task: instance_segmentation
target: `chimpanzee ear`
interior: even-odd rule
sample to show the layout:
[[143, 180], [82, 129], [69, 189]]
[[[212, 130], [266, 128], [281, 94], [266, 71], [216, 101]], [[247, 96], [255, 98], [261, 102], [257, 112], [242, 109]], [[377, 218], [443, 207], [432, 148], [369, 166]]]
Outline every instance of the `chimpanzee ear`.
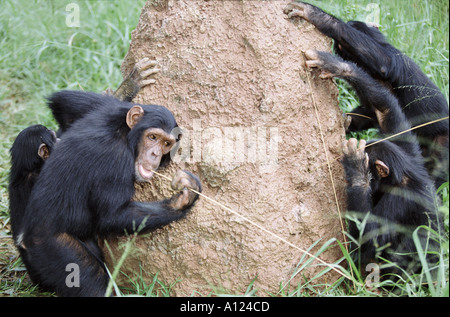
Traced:
[[144, 115], [144, 111], [141, 106], [135, 105], [128, 111], [126, 118], [126, 122], [130, 129], [134, 127]]
[[389, 167], [383, 162], [379, 160], [376, 160], [375, 162], [376, 168], [378, 175], [382, 178], [384, 178], [388, 176], [390, 171], [389, 172]]
[[43, 143], [39, 146], [38, 153], [39, 157], [40, 157], [44, 160], [46, 160], [49, 156], [49, 151], [48, 146], [44, 143]]

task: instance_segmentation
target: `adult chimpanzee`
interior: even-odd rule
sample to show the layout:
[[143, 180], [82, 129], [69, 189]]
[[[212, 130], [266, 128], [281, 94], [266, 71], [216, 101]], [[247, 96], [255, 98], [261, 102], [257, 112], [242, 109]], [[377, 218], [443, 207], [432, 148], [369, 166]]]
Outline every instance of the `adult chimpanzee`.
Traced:
[[[290, 17], [300, 17], [315, 25], [322, 33], [334, 39], [334, 49], [337, 54], [346, 60], [353, 62], [378, 81], [390, 89], [392, 94], [396, 97], [401, 108], [413, 127], [433, 120], [443, 118], [449, 115], [449, 109], [446, 99], [435, 84], [421, 71], [420, 67], [407, 56], [391, 45], [377, 28], [357, 21], [344, 22], [314, 6], [303, 2], [294, 2], [287, 5], [284, 11]], [[438, 186], [448, 180], [449, 146], [449, 122], [446, 120], [415, 130], [422, 149], [428, 171]], [[353, 116], [349, 127], [350, 131], [366, 129], [378, 121], [358, 116]], [[362, 105], [352, 112], [366, 115], [375, 120], [374, 110], [363, 102]]]
[[[108, 281], [108, 276], [103, 265], [103, 256], [96, 239], [114, 235], [152, 230], [184, 217], [199, 196], [187, 189], [202, 190], [197, 177], [187, 172], [178, 172], [172, 183], [173, 188], [180, 191], [171, 198], [156, 202], [132, 202], [135, 181], [149, 181], [162, 160], [170, 160], [170, 151], [176, 141], [171, 132], [177, 125], [173, 115], [164, 107], [153, 105], [136, 105], [120, 101], [113, 97], [81, 92], [75, 93], [62, 91], [49, 99], [64, 99], [62, 95], [67, 94], [81, 101], [85, 98], [91, 102], [95, 101], [99, 106], [84, 115], [67, 130], [44, 165], [34, 187], [26, 210], [18, 229], [16, 243], [32, 280], [43, 288], [64, 296], [104, 296]], [[65, 284], [68, 273], [65, 269], [75, 267], [79, 273], [79, 285]]]
[[[347, 189], [348, 201], [347, 210], [355, 216], [349, 224], [349, 232], [359, 245], [359, 262], [364, 268], [366, 264], [376, 261], [377, 256], [395, 263], [404, 270], [415, 271], [421, 266], [413, 239], [413, 233], [420, 225], [429, 225], [437, 231], [440, 222], [434, 203], [435, 188], [425, 168], [418, 141], [413, 133], [408, 132], [387, 141], [377, 143], [361, 140], [358, 148], [356, 138], [345, 142], [343, 147], [344, 153], [343, 163], [348, 183]], [[410, 129], [410, 124], [402, 110], [396, 97], [385, 87], [353, 63], [349, 62], [325, 52], [307, 51], [305, 55], [308, 67], [320, 67], [322, 78], [339, 77], [347, 81], [355, 90], [361, 102], [374, 110], [382, 135], [387, 136]], [[424, 250], [428, 242], [428, 250], [436, 248], [436, 243], [427, 237], [426, 230], [419, 230], [420, 237]], [[399, 272], [393, 268], [383, 270], [386, 272]], [[367, 220], [364, 227], [359, 226]], [[429, 256], [430, 261], [436, 260]]]
[[[52, 131], [41, 125], [35, 125], [27, 128], [20, 132], [13, 144], [11, 151], [11, 166], [9, 188], [10, 214], [13, 237], [16, 241], [17, 233], [17, 229], [20, 223], [32, 189], [43, 165], [55, 146], [57, 141], [56, 134]], [[77, 120], [81, 118], [87, 113], [101, 105], [96, 95], [89, 100], [89, 93], [82, 99], [77, 98], [78, 92], [68, 93], [54, 95], [49, 104], [55, 118], [60, 126], [58, 135], [65, 131]], [[121, 100], [127, 101], [131, 101], [142, 87], [156, 82], [150, 76], [158, 72], [156, 61], [144, 58], [135, 65], [130, 73], [124, 80], [116, 91], [107, 90], [107, 93], [112, 95]]]
[[12, 228], [13, 238], [16, 239], [17, 235], [16, 229], [21, 221], [33, 187], [45, 161], [52, 152], [57, 140], [56, 133], [41, 125], [34, 125], [25, 129], [19, 133], [11, 149], [11, 160], [10, 181], [9, 186], [10, 216]]

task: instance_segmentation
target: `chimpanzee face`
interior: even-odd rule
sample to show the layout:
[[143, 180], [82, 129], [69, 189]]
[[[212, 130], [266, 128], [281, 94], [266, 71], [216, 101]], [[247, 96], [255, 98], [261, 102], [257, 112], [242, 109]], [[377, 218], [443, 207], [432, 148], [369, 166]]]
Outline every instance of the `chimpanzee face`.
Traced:
[[[172, 148], [176, 143], [176, 138], [162, 129], [162, 128], [151, 127], [144, 130], [140, 136], [140, 140], [137, 146], [137, 150], [135, 162], [135, 175], [137, 181], [148, 182], [153, 175], [155, 170], [159, 167], [163, 156], [169, 153]], [[126, 122], [130, 129], [133, 129], [144, 116], [144, 110], [140, 105], [135, 105], [127, 112]]]
[[174, 136], [167, 133], [163, 130], [159, 128], [148, 128], [142, 135], [141, 140], [138, 146], [138, 153], [135, 162], [136, 179], [139, 181], [149, 181], [153, 175], [153, 171], [159, 167], [162, 156], [168, 154], [177, 141]]

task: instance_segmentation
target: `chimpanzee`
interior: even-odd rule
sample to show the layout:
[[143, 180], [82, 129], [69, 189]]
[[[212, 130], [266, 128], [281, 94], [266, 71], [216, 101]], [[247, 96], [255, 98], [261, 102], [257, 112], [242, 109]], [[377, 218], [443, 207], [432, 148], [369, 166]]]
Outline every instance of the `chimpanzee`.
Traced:
[[[334, 51], [344, 59], [353, 62], [378, 81], [390, 89], [391, 93], [396, 97], [401, 108], [413, 127], [436, 119], [444, 118], [450, 114], [446, 99], [437, 86], [423, 73], [418, 65], [411, 59], [390, 44], [376, 27], [357, 21], [351, 21], [346, 23], [314, 6], [303, 2], [292, 2], [283, 10], [290, 17], [301, 17], [316, 26], [319, 31], [334, 39]], [[445, 120], [416, 130], [428, 171], [438, 186], [448, 180], [449, 146], [449, 121]], [[365, 129], [373, 126], [377, 121], [358, 116], [353, 116], [349, 127], [350, 131]], [[374, 110], [363, 102], [359, 107], [352, 112], [375, 119]]]
[[[65, 131], [77, 120], [81, 118], [90, 111], [102, 104], [97, 102], [96, 94], [92, 99], [88, 99], [89, 93], [83, 99], [77, 99], [78, 93], [67, 93], [54, 95], [49, 104], [55, 118], [59, 124], [61, 129], [56, 133], [41, 125], [34, 125], [27, 128], [20, 132], [13, 144], [11, 151], [11, 166], [9, 186], [10, 214], [13, 237], [16, 241], [17, 233], [17, 228], [23, 215], [26, 206], [33, 187], [44, 163], [52, 151], [57, 142], [57, 133], [59, 136]], [[121, 100], [127, 101], [131, 101], [142, 87], [146, 86], [155, 82], [155, 80], [149, 77], [159, 71], [155, 60], [151, 60], [147, 58], [144, 58], [135, 65], [130, 73], [124, 80], [116, 91], [107, 90], [107, 94], [112, 95]]]
[[[18, 226], [16, 243], [32, 280], [46, 290], [53, 291], [62, 296], [104, 296], [109, 278], [103, 264], [103, 256], [96, 239], [114, 235], [154, 230], [184, 217], [199, 196], [187, 189], [191, 188], [201, 192], [201, 185], [197, 177], [187, 171], [179, 171], [172, 182], [172, 187], [179, 192], [169, 199], [156, 202], [132, 202], [135, 181], [149, 182], [162, 160], [170, 160], [170, 151], [177, 140], [170, 132], [178, 126], [171, 112], [162, 106], [150, 105], [134, 105], [109, 96], [91, 93], [62, 91], [53, 95], [50, 100], [67, 100], [68, 95], [82, 103], [84, 99], [99, 105], [72, 124], [71, 128], [67, 130], [44, 165], [31, 194], [22, 222]], [[69, 274], [66, 268], [78, 267], [79, 284], [74, 286], [65, 282]]]
[[[378, 256], [396, 264], [401, 268], [410, 272], [420, 268], [420, 263], [412, 236], [417, 227], [423, 225], [430, 225], [433, 229], [438, 230], [440, 221], [434, 202], [435, 187], [424, 166], [424, 162], [416, 136], [410, 131], [390, 140], [377, 143], [361, 140], [358, 148], [356, 139], [346, 140], [343, 146], [344, 157], [342, 161], [345, 170], [347, 182], [347, 210], [355, 216], [349, 224], [349, 232], [360, 247], [357, 260], [362, 267], [371, 262], [375, 262]], [[355, 90], [361, 102], [374, 110], [381, 132], [385, 136], [392, 135], [410, 129], [410, 124], [402, 110], [396, 97], [392, 92], [353, 63], [328, 53], [308, 50], [305, 54], [307, 67], [320, 67], [322, 78], [340, 77], [348, 82]], [[428, 250], [437, 248], [436, 242], [428, 238], [425, 230], [419, 230], [423, 249], [428, 242]], [[383, 273], [398, 273], [402, 271], [391, 267]], [[429, 257], [430, 262], [435, 261], [434, 257]], [[366, 221], [365, 227], [359, 226]]]
[[17, 228], [23, 217], [26, 206], [33, 187], [44, 163], [51, 153], [58, 140], [55, 132], [41, 125], [33, 125], [21, 131], [18, 135], [10, 150], [11, 156], [10, 180], [9, 187], [10, 215], [13, 237], [15, 239], [17, 235], [15, 228]]

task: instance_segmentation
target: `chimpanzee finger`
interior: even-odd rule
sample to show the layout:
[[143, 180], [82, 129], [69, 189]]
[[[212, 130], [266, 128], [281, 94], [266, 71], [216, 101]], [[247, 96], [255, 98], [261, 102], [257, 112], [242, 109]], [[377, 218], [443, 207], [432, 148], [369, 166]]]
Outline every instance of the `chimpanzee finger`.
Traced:
[[354, 154], [356, 153], [357, 145], [357, 139], [355, 138], [350, 138], [348, 141], [348, 151], [350, 155]]
[[175, 175], [172, 180], [172, 181], [171, 185], [172, 189], [177, 190], [182, 190], [184, 186], [183, 187], [180, 183], [182, 178], [185, 174], [183, 171], [179, 170]]
[[144, 58], [137, 62], [135, 66], [138, 71], [141, 72], [152, 67], [156, 66], [159, 63], [155, 60], [151, 60], [148, 58]]
[[140, 82], [140, 84], [141, 88], [146, 86], [152, 84], [156, 83], [156, 80], [154, 79], [150, 79], [148, 80], [144, 80]]
[[305, 57], [310, 60], [315, 60], [319, 59], [318, 51], [316, 50], [306, 50], [304, 53]]
[[199, 179], [194, 175], [187, 171], [183, 171], [179, 170], [175, 176], [172, 181], [172, 188], [175, 190], [181, 190], [184, 188], [190, 188], [199, 191], [201, 191], [201, 185]]
[[360, 151], [364, 151], [365, 150], [366, 142], [364, 139], [361, 139], [359, 142], [358, 150]]
[[344, 155], [348, 155], [348, 140], [344, 140], [342, 143], [342, 147], [343, 153]]
[[189, 175], [190, 179], [190, 185], [189, 187], [196, 190], [196, 191], [201, 192], [202, 190], [202, 188], [200, 180], [197, 176], [188, 171], [185, 170], [184, 172], [188, 175]]
[[365, 153], [364, 164], [365, 168], [368, 168], [369, 166], [369, 157], [368, 153]]
[[157, 68], [152, 68], [148, 69], [143, 71], [142, 70], [140, 74], [142, 78], [145, 78], [151, 75], [159, 72], [161, 70]]

